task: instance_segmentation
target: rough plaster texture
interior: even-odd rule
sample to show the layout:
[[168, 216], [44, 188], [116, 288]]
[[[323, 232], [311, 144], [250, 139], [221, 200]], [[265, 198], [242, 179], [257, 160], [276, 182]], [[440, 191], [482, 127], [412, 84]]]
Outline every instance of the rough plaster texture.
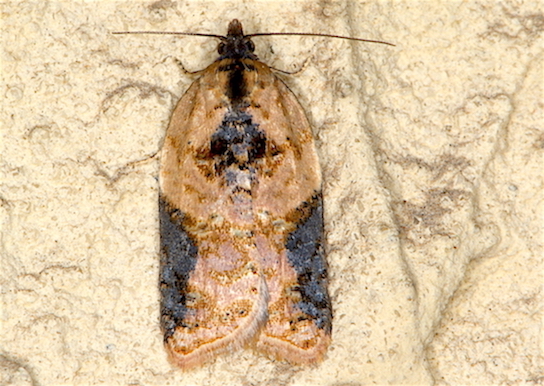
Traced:
[[[542, 83], [544, 14], [536, 1], [354, 2], [160, 2], [120, 1], [80, 2], [59, 1], [7, 2], [2, 3], [2, 96], [0, 157], [1, 283], [0, 385], [108, 384], [189, 385], [535, 384], [544, 383], [542, 348], [542, 153], [544, 149]], [[210, 39], [145, 36], [112, 36], [114, 30], [167, 30], [224, 33], [231, 18], [243, 20], [246, 31], [296, 31], [337, 33], [395, 42], [397, 48], [327, 39], [269, 37], [256, 40], [258, 55], [273, 67], [292, 71], [308, 60], [302, 72], [284, 78], [307, 111], [314, 129], [323, 166], [329, 260], [335, 317], [332, 345], [324, 362], [315, 368], [298, 369], [245, 351], [229, 354], [202, 368], [185, 374], [167, 363], [158, 322], [158, 289], [157, 159], [152, 157], [159, 149], [172, 108], [193, 79], [180, 72], [173, 57], [180, 59], [188, 69], [202, 69], [214, 59], [216, 42]]]

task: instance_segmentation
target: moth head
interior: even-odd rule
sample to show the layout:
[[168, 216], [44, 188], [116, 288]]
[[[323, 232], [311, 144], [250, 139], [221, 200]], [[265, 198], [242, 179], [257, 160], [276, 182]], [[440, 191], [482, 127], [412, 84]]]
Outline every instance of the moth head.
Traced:
[[255, 60], [257, 59], [256, 55], [254, 54], [255, 46], [250, 37], [244, 35], [242, 25], [239, 20], [235, 19], [229, 23], [227, 36], [221, 37], [221, 41], [218, 46], [218, 52], [220, 56], [220, 59], [230, 58], [235, 59], [240, 59], [247, 58]]

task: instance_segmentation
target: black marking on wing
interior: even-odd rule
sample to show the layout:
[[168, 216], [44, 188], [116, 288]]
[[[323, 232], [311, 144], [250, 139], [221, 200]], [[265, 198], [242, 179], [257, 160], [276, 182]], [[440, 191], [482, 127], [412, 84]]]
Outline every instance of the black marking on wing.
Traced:
[[186, 306], [187, 298], [187, 283], [192, 272], [196, 267], [198, 248], [183, 227], [184, 214], [169, 205], [164, 197], [159, 196], [160, 238], [160, 269], [159, 280], [161, 296], [161, 324], [165, 341], [173, 334], [177, 326], [183, 325], [183, 321], [188, 310]]
[[222, 176], [227, 180], [227, 184], [230, 184], [226, 171], [234, 166], [238, 170], [248, 170], [254, 174], [257, 161], [266, 155], [267, 138], [265, 133], [259, 129], [259, 125], [252, 121], [252, 116], [245, 112], [240, 110], [234, 110], [227, 113], [218, 129], [211, 137], [210, 151], [210, 155], [214, 160], [215, 170], [216, 176]]
[[246, 63], [240, 60], [234, 60], [218, 67], [218, 71], [223, 72], [228, 72], [228, 82], [225, 93], [233, 106], [239, 106], [243, 104], [245, 96], [247, 95], [247, 83], [245, 77], [245, 71], [255, 71], [255, 67], [251, 63]]
[[310, 215], [297, 225], [297, 229], [288, 235], [286, 243], [288, 261], [293, 267], [297, 273], [298, 289], [303, 299], [296, 306], [311, 319], [315, 320], [316, 326], [330, 334], [332, 323], [332, 309], [327, 287], [328, 283], [327, 266], [324, 250], [324, 236], [322, 196], [320, 192], [313, 197], [311, 201], [303, 204], [306, 208], [300, 210], [305, 211], [310, 209]]

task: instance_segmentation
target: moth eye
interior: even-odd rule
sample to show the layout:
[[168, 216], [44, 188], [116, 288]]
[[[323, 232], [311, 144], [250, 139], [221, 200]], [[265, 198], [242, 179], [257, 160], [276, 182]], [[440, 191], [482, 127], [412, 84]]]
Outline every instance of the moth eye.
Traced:
[[219, 43], [218, 47], [218, 51], [219, 55], [223, 56], [226, 52], [226, 44], [222, 42], [220, 43]]
[[253, 42], [254, 41], [248, 40], [247, 41], [247, 47], [248, 51], [253, 52], [254, 52], [255, 48], [255, 46]]

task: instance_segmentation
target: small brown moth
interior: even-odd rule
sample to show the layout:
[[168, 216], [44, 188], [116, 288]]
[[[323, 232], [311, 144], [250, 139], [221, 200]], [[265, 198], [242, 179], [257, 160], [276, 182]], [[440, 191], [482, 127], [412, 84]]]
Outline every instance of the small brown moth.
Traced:
[[[224, 351], [250, 346], [273, 357], [296, 364], [312, 364], [321, 360], [331, 340], [332, 318], [324, 246], [321, 174], [310, 125], [301, 106], [289, 88], [254, 53], [253, 37], [273, 34], [267, 33], [244, 35], [239, 20], [232, 20], [226, 36], [191, 33], [178, 34], [214, 37], [220, 39], [218, 59], [204, 70], [179, 101], [172, 115], [161, 153], [159, 210], [160, 214], [161, 262], [160, 268], [161, 322], [166, 347], [172, 361], [184, 369], [195, 367]], [[277, 33], [274, 35], [338, 36], [317, 34]], [[362, 39], [347, 39], [376, 42]]]

